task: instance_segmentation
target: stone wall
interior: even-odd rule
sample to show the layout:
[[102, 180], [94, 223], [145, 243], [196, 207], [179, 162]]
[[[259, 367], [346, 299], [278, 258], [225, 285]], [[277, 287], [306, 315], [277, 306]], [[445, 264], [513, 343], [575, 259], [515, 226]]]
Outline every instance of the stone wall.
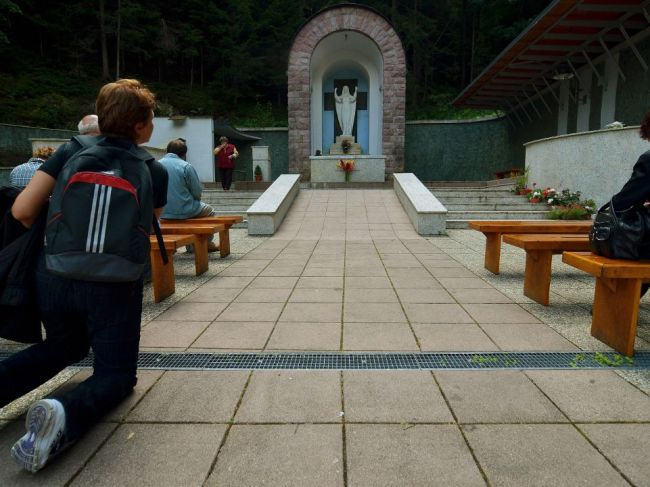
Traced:
[[594, 199], [599, 206], [607, 202], [613, 194], [617, 193], [630, 176], [634, 164], [640, 155], [648, 149], [648, 143], [638, 137], [638, 126], [621, 129], [608, 129], [553, 137], [532, 142], [526, 145], [526, 164], [529, 168], [529, 182], [543, 188], [549, 186], [559, 191], [565, 188], [575, 191], [581, 191], [584, 198]]
[[252, 179], [252, 146], [268, 146], [269, 150], [271, 169], [271, 177], [273, 181], [281, 175], [289, 172], [288, 165], [288, 142], [287, 138], [288, 134], [286, 127], [272, 127], [270, 128], [237, 128], [240, 132], [253, 136], [260, 137], [260, 140], [252, 142], [237, 142], [237, 146], [240, 153], [240, 157], [237, 162], [237, 168], [243, 170], [247, 171], [247, 175]]
[[348, 4], [327, 9], [308, 20], [295, 37], [289, 54], [288, 75], [288, 150], [289, 172], [302, 174], [303, 179], [309, 179], [310, 133], [310, 64], [311, 56], [318, 43], [325, 37], [335, 32], [345, 30], [357, 31], [374, 40], [383, 56], [383, 117], [382, 124], [383, 152], [386, 157], [386, 173], [402, 171], [404, 166], [406, 63], [405, 55], [400, 39], [388, 21], [374, 10], [360, 5], [352, 6]]
[[405, 172], [414, 173], [421, 181], [470, 181], [495, 179], [495, 173], [509, 169], [524, 167], [524, 151], [522, 143], [514, 146], [511, 128], [504, 117], [470, 121], [421, 121], [407, 122], [406, 127]]
[[50, 129], [44, 128], [5, 124], [0, 124], [0, 166], [14, 166], [26, 162], [32, 153], [32, 146], [29, 138], [63, 138], [68, 139], [78, 132], [67, 130]]

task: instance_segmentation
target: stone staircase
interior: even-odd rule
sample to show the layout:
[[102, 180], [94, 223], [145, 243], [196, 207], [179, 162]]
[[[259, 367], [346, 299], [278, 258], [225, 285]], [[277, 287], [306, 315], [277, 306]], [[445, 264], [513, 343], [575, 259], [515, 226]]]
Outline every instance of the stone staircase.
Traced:
[[246, 211], [264, 191], [241, 191], [233, 190], [226, 192], [220, 189], [204, 189], [202, 195], [202, 201], [213, 206], [219, 215], [240, 215], [244, 217], [244, 222], [234, 225], [234, 228], [247, 228]]
[[526, 196], [515, 195], [511, 190], [514, 186], [514, 179], [499, 180], [484, 182], [429, 182], [425, 184], [435, 196], [448, 210], [447, 229], [454, 229], [468, 228], [468, 220], [527, 219], [544, 219], [548, 209], [544, 203], [536, 204], [529, 203]]

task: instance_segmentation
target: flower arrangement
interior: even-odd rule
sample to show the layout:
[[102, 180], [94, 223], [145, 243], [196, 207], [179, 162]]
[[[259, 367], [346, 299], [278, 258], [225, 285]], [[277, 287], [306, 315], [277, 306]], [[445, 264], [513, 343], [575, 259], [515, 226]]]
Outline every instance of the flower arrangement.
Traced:
[[555, 190], [551, 188], [547, 188], [547, 193], [546, 202], [551, 208], [547, 214], [547, 218], [552, 219], [571, 220], [590, 219], [592, 214], [596, 212], [596, 203], [591, 199], [582, 200], [580, 192], [572, 192], [568, 189], [564, 189], [559, 193]]
[[351, 173], [354, 169], [355, 165], [355, 161], [351, 159], [340, 159], [338, 165], [337, 163], [337, 167], [341, 170], [344, 171], [345, 177], [345, 181], [349, 183]]
[[344, 153], [347, 154], [350, 150], [352, 146], [351, 142], [347, 139], [344, 139], [341, 143], [341, 147]]

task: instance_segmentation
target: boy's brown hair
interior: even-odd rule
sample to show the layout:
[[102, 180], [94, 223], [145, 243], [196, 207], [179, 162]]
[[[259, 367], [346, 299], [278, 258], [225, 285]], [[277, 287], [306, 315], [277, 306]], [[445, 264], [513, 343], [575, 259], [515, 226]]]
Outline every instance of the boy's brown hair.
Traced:
[[115, 82], [109, 83], [101, 88], [96, 101], [96, 111], [100, 129], [102, 134], [119, 136], [134, 140], [136, 136], [134, 128], [137, 123], [146, 122], [149, 118], [156, 105], [155, 95], [137, 80], [133, 79], [121, 79]]

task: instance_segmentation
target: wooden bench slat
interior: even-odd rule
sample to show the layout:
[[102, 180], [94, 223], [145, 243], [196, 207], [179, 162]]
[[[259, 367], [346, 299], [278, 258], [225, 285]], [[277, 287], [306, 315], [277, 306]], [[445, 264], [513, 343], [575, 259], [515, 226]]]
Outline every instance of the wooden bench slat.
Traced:
[[592, 314], [592, 321], [591, 334], [595, 337], [626, 356], [632, 356], [634, 352], [634, 343], [636, 335], [641, 284], [645, 280], [650, 279], [650, 261], [636, 261], [617, 259], [611, 259], [591, 253], [579, 252], [564, 252], [562, 261], [596, 277], [596, 282]]
[[469, 228], [480, 231], [486, 236], [486, 244], [484, 262], [484, 267], [494, 274], [499, 274], [501, 242], [501, 238], [502, 234], [544, 233], [548, 234], [557, 233], [573, 233], [584, 234], [588, 233], [592, 225], [592, 221], [573, 221], [569, 222], [563, 221], [535, 220], [475, 220], [469, 222]]
[[565, 252], [563, 255], [564, 262], [597, 277], [618, 279], [622, 278], [645, 279], [650, 278], [650, 261], [640, 261], [617, 259], [611, 259], [588, 252], [583, 253], [577, 252]]
[[[223, 216], [204, 217], [182, 220], [162, 220], [161, 227], [168, 229], [167, 233], [170, 233], [179, 228], [195, 228], [207, 226], [219, 227], [211, 233], [219, 233], [219, 249], [221, 258], [227, 257], [230, 253], [230, 247], [229, 230], [232, 225], [243, 220], [241, 216]], [[202, 229], [201, 232], [206, 231]], [[207, 246], [207, 240], [205, 244]]]
[[524, 295], [545, 306], [549, 306], [552, 262], [552, 255], [567, 250], [581, 250], [590, 249], [588, 235], [564, 234], [506, 234], [502, 236], [504, 242], [524, 249], [526, 253], [526, 259], [524, 281]]

